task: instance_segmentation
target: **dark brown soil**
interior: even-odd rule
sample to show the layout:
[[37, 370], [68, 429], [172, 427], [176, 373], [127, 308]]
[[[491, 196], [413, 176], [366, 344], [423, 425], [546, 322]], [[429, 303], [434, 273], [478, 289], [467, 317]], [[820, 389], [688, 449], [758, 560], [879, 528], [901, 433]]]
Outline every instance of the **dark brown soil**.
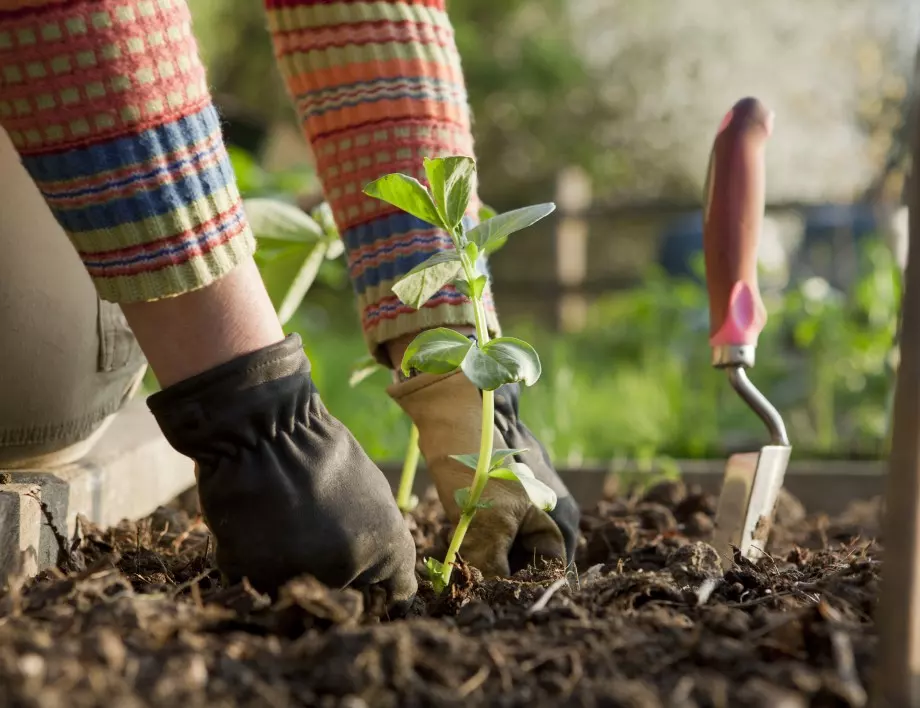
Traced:
[[[349, 706], [661, 706], [863, 706], [876, 640], [871, 619], [879, 589], [878, 505], [862, 504], [842, 519], [805, 518], [794, 500], [783, 500], [769, 558], [755, 566], [743, 561], [723, 575], [715, 551], [705, 543], [712, 528], [713, 500], [666, 482], [640, 498], [604, 501], [585, 515], [576, 571], [551, 566], [527, 571], [512, 579], [480, 582], [475, 571], [460, 569], [451, 595], [437, 601], [424, 588], [411, 618], [391, 621], [374, 619], [359, 592], [329, 590], [309, 577], [290, 583], [275, 603], [245, 586], [223, 588], [210, 560], [208, 535], [201, 522], [176, 509], [162, 509], [147, 520], [104, 531], [84, 525], [65, 569], [17, 583], [0, 598], [0, 706], [80, 707], [85, 706]], [[421, 558], [446, 543], [438, 505], [427, 498], [410, 520]]]

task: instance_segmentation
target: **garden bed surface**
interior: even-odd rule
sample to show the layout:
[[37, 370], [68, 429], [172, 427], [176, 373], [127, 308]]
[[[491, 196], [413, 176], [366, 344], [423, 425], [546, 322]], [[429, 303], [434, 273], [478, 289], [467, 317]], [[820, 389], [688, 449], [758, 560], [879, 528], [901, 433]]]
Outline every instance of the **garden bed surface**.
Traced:
[[[374, 618], [374, 602], [353, 591], [329, 590], [309, 577], [290, 582], [275, 603], [244, 585], [225, 588], [212, 566], [209, 536], [199, 519], [176, 506], [161, 509], [144, 521], [102, 531], [85, 523], [73, 543], [62, 542], [62, 567], [29, 580], [17, 580], [0, 599], [0, 705], [42, 706], [349, 706], [666, 706], [863, 706], [876, 641], [872, 619], [879, 585], [878, 503], [862, 502], [838, 518], [805, 517], [802, 507], [787, 495], [779, 506], [769, 557], [755, 566], [743, 561], [723, 575], [715, 551], [705, 543], [712, 530], [713, 498], [669, 481], [636, 498], [603, 500], [584, 515], [576, 572], [553, 566], [524, 571], [511, 579], [482, 582], [475, 570], [460, 568], [450, 595], [436, 600], [424, 585], [408, 618], [390, 621]], [[424, 556], [443, 553], [447, 530], [438, 504], [429, 496], [408, 519], [417, 543], [420, 572]]]

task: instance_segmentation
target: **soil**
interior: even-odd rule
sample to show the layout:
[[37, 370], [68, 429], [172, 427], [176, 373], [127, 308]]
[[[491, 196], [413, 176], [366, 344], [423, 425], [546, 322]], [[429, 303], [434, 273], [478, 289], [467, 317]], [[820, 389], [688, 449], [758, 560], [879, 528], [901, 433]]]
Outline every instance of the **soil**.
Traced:
[[[244, 584], [225, 588], [212, 565], [209, 535], [197, 516], [175, 506], [159, 510], [147, 519], [103, 531], [83, 522], [60, 567], [31, 580], [16, 579], [0, 598], [0, 705], [45, 707], [134, 706], [455, 706], [730, 707], [863, 706], [876, 644], [872, 615], [879, 589], [878, 503], [862, 502], [841, 518], [805, 517], [800, 505], [786, 496], [780, 505], [768, 557], [755, 565], [740, 559], [723, 575], [715, 550], [705, 542], [712, 530], [713, 499], [668, 481], [637, 497], [605, 500], [584, 514], [576, 571], [552, 565], [527, 570], [512, 578], [483, 582], [475, 569], [461, 567], [451, 593], [437, 600], [424, 586], [409, 618], [380, 620], [357, 591], [329, 589], [308, 576], [291, 582], [274, 602]], [[446, 546], [446, 527], [437, 502], [429, 496], [409, 518], [421, 560]]]

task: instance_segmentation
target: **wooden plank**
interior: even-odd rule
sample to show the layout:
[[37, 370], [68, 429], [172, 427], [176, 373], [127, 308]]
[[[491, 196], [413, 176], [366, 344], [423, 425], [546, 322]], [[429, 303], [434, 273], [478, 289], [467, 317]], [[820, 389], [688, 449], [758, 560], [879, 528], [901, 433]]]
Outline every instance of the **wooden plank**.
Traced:
[[[884, 494], [887, 465], [883, 462], [835, 461], [797, 461], [793, 459], [785, 476], [784, 489], [800, 500], [810, 513], [838, 514], [846, 510], [852, 501], [870, 499]], [[594, 465], [577, 468], [559, 468], [558, 473], [580, 505], [589, 507], [614, 490], [623, 477], [640, 480], [643, 474], [658, 475], [664, 473], [660, 468], [643, 473], [633, 464], [622, 463], [609, 466]], [[725, 459], [675, 461], [685, 484], [700, 486], [703, 491], [713, 494], [719, 493], [724, 471]], [[379, 463], [395, 492], [399, 481], [401, 464], [397, 462]], [[414, 489], [416, 495], [423, 495], [430, 484], [421, 462]]]
[[920, 706], [920, 175], [920, 122], [915, 114], [913, 122], [913, 164], [909, 185], [909, 241], [901, 319], [901, 349], [895, 396], [892, 447], [886, 493], [886, 514], [884, 530], [884, 560], [881, 593], [878, 608], [877, 624], [880, 636], [880, 652], [873, 697], [876, 706]]

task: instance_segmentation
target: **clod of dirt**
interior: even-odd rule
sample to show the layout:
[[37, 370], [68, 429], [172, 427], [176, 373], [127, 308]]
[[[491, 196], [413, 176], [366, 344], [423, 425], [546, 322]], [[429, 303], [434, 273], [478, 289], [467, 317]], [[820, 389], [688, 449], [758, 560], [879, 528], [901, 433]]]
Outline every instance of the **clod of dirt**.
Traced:
[[677, 521], [674, 515], [670, 509], [662, 504], [652, 503], [642, 503], [635, 508], [642, 528], [655, 531], [660, 534], [662, 534], [673, 531], [677, 528]]
[[711, 546], [702, 542], [694, 542], [682, 546], [671, 553], [667, 560], [667, 567], [678, 586], [696, 586], [707, 580], [721, 579], [723, 575], [720, 558], [717, 551]]
[[665, 480], [649, 487], [644, 494], [642, 500], [644, 502], [658, 504], [673, 509], [686, 499], [688, 491], [686, 486], [681, 480]]

